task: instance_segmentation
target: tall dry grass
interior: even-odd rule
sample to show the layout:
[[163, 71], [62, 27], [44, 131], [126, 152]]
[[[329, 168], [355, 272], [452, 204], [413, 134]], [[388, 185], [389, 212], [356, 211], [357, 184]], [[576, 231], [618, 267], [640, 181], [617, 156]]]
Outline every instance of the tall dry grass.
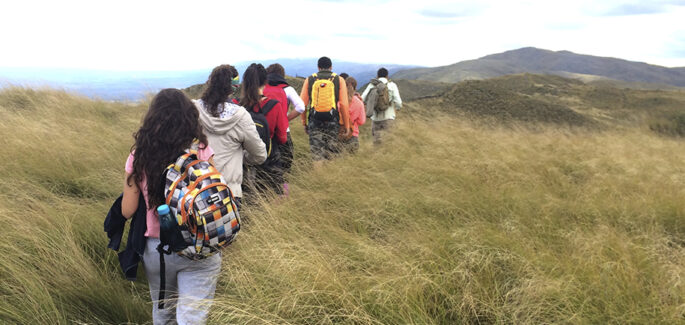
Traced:
[[230, 250], [213, 320], [241, 323], [468, 323], [479, 324], [502, 323], [685, 323], [685, 288], [681, 280], [685, 274], [684, 173], [683, 141], [659, 138], [641, 131], [596, 133], [579, 130], [547, 129], [539, 132], [493, 127], [424, 112], [401, 117], [393, 138], [379, 149], [364, 140], [360, 154], [333, 161], [321, 170], [311, 171], [305, 163], [292, 179], [290, 200], [249, 211], [250, 222], [237, 245]]
[[121, 190], [123, 182], [123, 166], [131, 140], [131, 135], [141, 116], [142, 107], [96, 101], [50, 90], [37, 91], [23, 88], [13, 88], [0, 91], [0, 137], [3, 141], [0, 151], [4, 176], [0, 186], [0, 249], [3, 253], [0, 262], [0, 323], [35, 324], [65, 324], [75, 322], [101, 323], [144, 322], [149, 319], [144, 283], [131, 284], [122, 280], [116, 255], [107, 251], [102, 223], [109, 206]]
[[[287, 200], [271, 200], [245, 208], [246, 223], [236, 243], [227, 250], [210, 323], [295, 324], [309, 323], [414, 324], [664, 323], [685, 323], [685, 231], [684, 216], [685, 153], [682, 140], [657, 137], [639, 129], [603, 132], [540, 127], [536, 129], [489, 126], [415, 108], [413, 113], [400, 113], [397, 126], [384, 145], [376, 149], [369, 141], [368, 127], [363, 130], [361, 152], [329, 162], [322, 169], [312, 170], [307, 158], [305, 135], [297, 125], [292, 127], [297, 148], [298, 163], [290, 179], [291, 195]], [[145, 107], [87, 100], [52, 91], [35, 91], [18, 88], [0, 92], [0, 137], [10, 140], [1, 148], [2, 168], [10, 177], [0, 184], [0, 215], [5, 226], [0, 228], [0, 244], [5, 253], [0, 266], [0, 319], [7, 323], [149, 323], [149, 298], [144, 278], [133, 284], [122, 279], [114, 253], [107, 251], [101, 220], [121, 189], [123, 163]]]

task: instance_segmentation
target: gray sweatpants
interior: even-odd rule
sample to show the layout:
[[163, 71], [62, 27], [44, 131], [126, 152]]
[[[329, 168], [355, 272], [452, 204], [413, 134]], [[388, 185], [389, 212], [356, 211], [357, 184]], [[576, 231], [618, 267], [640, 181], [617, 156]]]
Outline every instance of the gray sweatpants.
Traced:
[[164, 256], [165, 260], [166, 288], [164, 309], [158, 309], [158, 300], [160, 281], [160, 267], [159, 254], [156, 249], [160, 240], [156, 238], [148, 238], [143, 258], [144, 267], [149, 284], [150, 292], [153, 303], [153, 324], [204, 324], [214, 296], [217, 280], [221, 265], [221, 252], [203, 260], [195, 261], [173, 254]]

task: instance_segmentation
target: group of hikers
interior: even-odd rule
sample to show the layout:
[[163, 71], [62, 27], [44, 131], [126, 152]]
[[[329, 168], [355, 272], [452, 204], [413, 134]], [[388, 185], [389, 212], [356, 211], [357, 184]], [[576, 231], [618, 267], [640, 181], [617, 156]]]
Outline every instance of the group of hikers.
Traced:
[[372, 119], [372, 133], [375, 144], [381, 144], [384, 133], [390, 129], [402, 102], [397, 85], [388, 78], [388, 70], [381, 67], [362, 94], [356, 93], [357, 81], [352, 76], [332, 72], [332, 61], [327, 57], [321, 57], [317, 63], [318, 71], [305, 79], [300, 95], [286, 80], [284, 68], [277, 63], [269, 66], [253, 63], [243, 73], [241, 82], [236, 67], [221, 64], [212, 70], [200, 99], [190, 99], [179, 89], [163, 89], [153, 98], [140, 128], [134, 135], [135, 142], [126, 162], [123, 193], [110, 210], [105, 222], [105, 230], [110, 238], [109, 248], [118, 250], [126, 221], [131, 219], [126, 250], [119, 253], [120, 264], [128, 280], [135, 280], [138, 262], [143, 262], [153, 304], [152, 315], [154, 324], [200, 324], [205, 322], [214, 294], [221, 263], [221, 249], [229, 244], [240, 229], [239, 212], [244, 201], [243, 182], [254, 196], [268, 191], [286, 197], [290, 191], [284, 175], [291, 169], [294, 148], [288, 123], [300, 116], [309, 140], [310, 151], [315, 168], [343, 152], [355, 153], [359, 147], [359, 126], [365, 123], [367, 117]]

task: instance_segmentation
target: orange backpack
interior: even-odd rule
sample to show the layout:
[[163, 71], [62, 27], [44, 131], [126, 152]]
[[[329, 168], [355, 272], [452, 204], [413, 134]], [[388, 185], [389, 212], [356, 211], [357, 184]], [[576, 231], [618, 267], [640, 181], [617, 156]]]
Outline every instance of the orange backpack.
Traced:
[[314, 120], [325, 122], [335, 121], [339, 121], [338, 107], [339, 93], [340, 88], [338, 75], [332, 72], [322, 71], [313, 75], [308, 78], [309, 88], [309, 96], [310, 98], [307, 122]]

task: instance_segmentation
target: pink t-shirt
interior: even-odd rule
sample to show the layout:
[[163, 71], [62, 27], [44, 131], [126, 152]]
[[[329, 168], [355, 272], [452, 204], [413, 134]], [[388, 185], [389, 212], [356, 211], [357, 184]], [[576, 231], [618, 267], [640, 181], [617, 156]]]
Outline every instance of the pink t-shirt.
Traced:
[[[159, 238], [160, 227], [158, 217], [156, 211], [156, 207], [151, 207], [148, 203], [148, 197], [146, 180], [147, 179], [143, 178], [142, 183], [138, 185], [140, 189], [143, 193], [146, 205], [148, 207], [146, 217], [147, 225], [147, 229], [145, 233], [145, 237]], [[213, 156], [214, 152], [208, 145], [206, 148], [198, 150], [198, 158], [202, 160], [207, 160]], [[129, 156], [126, 162], [125, 169], [126, 173], [131, 174], [133, 171], [134, 151]]]
[[359, 133], [359, 126], [364, 124], [366, 121], [366, 116], [365, 111], [364, 104], [359, 94], [355, 94], [351, 100], [349, 106], [350, 124], [353, 128], [352, 136], [358, 137]]

